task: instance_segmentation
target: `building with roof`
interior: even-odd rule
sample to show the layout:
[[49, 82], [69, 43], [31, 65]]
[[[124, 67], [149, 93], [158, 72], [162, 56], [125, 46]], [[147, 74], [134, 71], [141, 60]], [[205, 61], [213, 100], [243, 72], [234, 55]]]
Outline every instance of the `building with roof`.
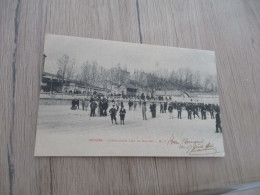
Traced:
[[113, 95], [130, 96], [136, 96], [137, 94], [137, 92], [138, 88], [132, 84], [128, 83], [118, 84], [111, 82], [110, 83], [108, 86], [109, 91], [110, 90]]
[[73, 93], [77, 94], [82, 93], [86, 93], [93, 94], [94, 92], [102, 94], [107, 94], [108, 90], [105, 88], [95, 86], [85, 82], [74, 80], [67, 80], [63, 81], [61, 78], [57, 77], [57, 75], [49, 73], [44, 72], [42, 75], [41, 87], [41, 91], [44, 92], [66, 93], [73, 94]]

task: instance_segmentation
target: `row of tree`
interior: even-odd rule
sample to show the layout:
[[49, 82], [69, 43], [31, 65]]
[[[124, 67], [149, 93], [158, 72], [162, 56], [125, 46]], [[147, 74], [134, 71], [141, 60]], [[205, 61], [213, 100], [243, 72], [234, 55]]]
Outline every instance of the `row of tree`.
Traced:
[[159, 70], [155, 72], [152, 73], [153, 76], [151, 84], [152, 84], [156, 85], [153, 87], [157, 88], [161, 86], [167, 89], [173, 87], [180, 89], [202, 91], [217, 91], [217, 79], [216, 74], [212, 75], [213, 74], [204, 73], [204, 74], [200, 71], [194, 71], [189, 68], [180, 68], [176, 70], [173, 70], [170, 72], [165, 69], [166, 70]]
[[63, 83], [67, 80], [76, 80], [84, 82], [95, 86], [107, 88], [111, 83], [119, 84], [133, 82], [137, 85], [150, 89], [154, 90], [169, 90], [180, 89], [185, 90], [208, 91], [217, 92], [217, 79], [216, 75], [208, 74], [198, 71], [194, 71], [189, 68], [180, 68], [176, 70], [173, 70], [170, 72], [166, 69], [159, 70], [147, 73], [138, 70], [132, 75], [128, 72], [126, 67], [122, 68], [120, 64], [119, 64], [113, 68], [107, 69], [103, 67], [98, 65], [97, 62], [86, 62], [82, 65], [78, 71], [75, 70], [75, 60], [70, 58], [68, 55], [63, 55], [57, 62], [56, 66], [57, 70], [57, 75], [63, 82]]

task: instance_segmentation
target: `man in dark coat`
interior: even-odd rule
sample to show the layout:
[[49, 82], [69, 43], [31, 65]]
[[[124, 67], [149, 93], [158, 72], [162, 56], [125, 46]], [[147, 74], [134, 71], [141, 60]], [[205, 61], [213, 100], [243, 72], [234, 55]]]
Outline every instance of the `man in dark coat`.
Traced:
[[111, 117], [112, 125], [113, 123], [113, 119], [115, 122], [116, 125], [117, 123], [116, 118], [117, 108], [116, 110], [114, 103], [113, 106], [109, 111]]
[[75, 97], [72, 101], [72, 105], [71, 109], [74, 110], [78, 109], [77, 108], [78, 102], [77, 104], [77, 99]]
[[120, 116], [120, 124], [122, 125], [123, 124], [124, 126], [124, 122], [126, 111], [123, 105], [121, 105], [121, 108], [119, 112]]
[[94, 117], [95, 115], [95, 111], [97, 107], [97, 103], [94, 101], [92, 101], [90, 105], [91, 110], [90, 117]]
[[150, 106], [150, 110], [152, 114], [152, 118], [156, 118], [156, 104], [153, 102]]
[[216, 133], [220, 133], [218, 132], [222, 133], [221, 121], [220, 117], [220, 113], [221, 112], [217, 111], [216, 116]]

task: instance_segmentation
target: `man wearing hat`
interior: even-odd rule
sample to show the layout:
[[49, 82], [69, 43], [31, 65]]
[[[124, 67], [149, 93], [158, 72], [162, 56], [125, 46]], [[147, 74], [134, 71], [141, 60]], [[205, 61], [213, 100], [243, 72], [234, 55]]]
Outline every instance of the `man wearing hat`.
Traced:
[[111, 120], [113, 125], [113, 119], [115, 122], [116, 125], [117, 123], [116, 118], [117, 108], [116, 110], [114, 103], [113, 106], [109, 111], [109, 112], [111, 116]]

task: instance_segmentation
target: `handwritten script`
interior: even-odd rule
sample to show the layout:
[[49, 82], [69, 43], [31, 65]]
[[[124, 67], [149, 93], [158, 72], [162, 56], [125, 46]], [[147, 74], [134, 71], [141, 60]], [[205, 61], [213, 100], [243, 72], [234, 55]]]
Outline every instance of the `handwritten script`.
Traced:
[[173, 134], [167, 142], [167, 145], [179, 145], [179, 149], [184, 150], [185, 153], [191, 155], [203, 155], [214, 154], [218, 153], [218, 152], [214, 145], [210, 142], [203, 140], [205, 139], [196, 140], [192, 140], [188, 138], [185, 138], [180, 141], [176, 140]]
[[202, 155], [215, 154], [219, 152], [217, 150], [211, 142], [207, 142], [203, 139], [199, 140], [191, 140], [187, 138], [183, 139], [179, 146], [179, 149], [182, 149], [186, 151], [184, 152], [190, 155]]

